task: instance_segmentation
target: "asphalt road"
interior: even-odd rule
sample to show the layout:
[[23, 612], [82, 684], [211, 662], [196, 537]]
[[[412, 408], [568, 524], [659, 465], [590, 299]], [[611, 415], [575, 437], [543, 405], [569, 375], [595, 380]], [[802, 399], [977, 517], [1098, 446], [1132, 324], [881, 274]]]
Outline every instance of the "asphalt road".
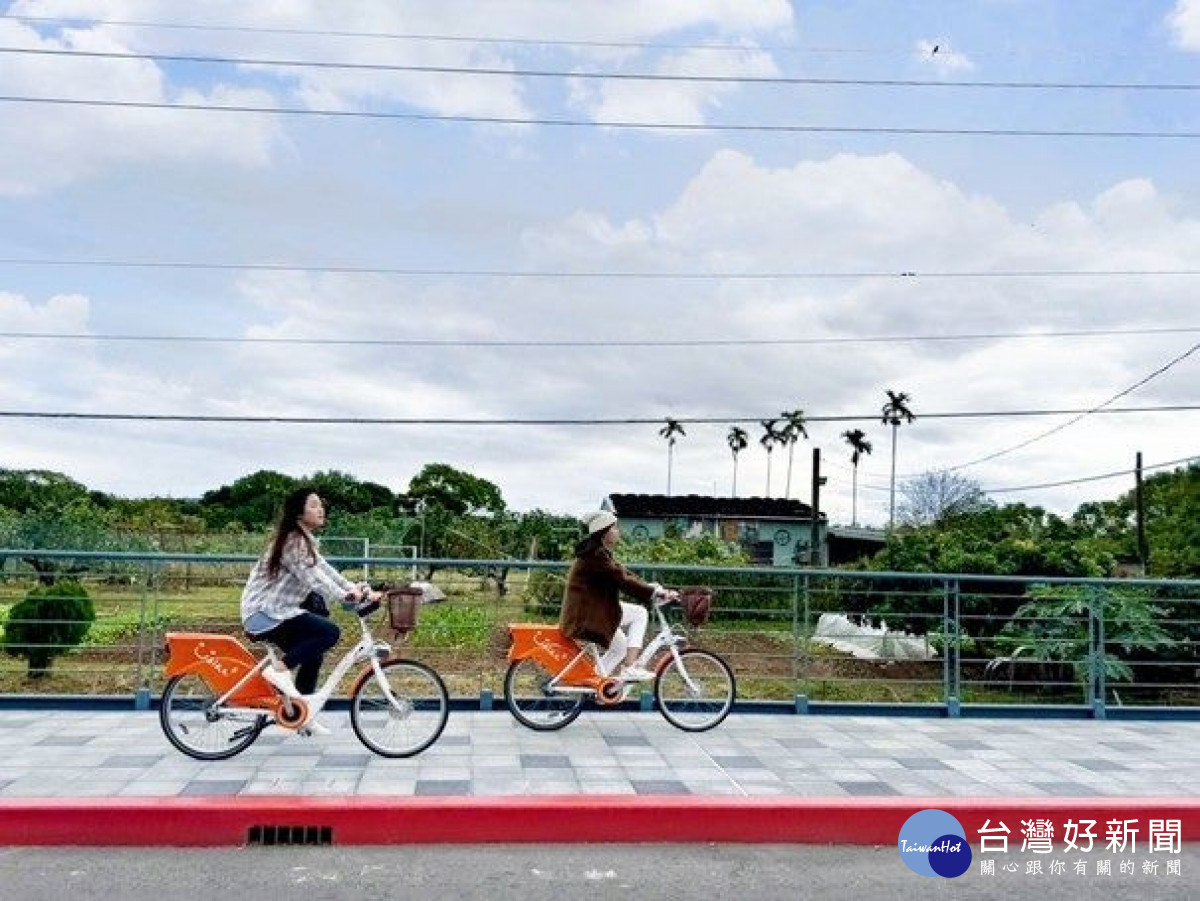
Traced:
[[[1074, 875], [1071, 857], [1063, 874], [1049, 873], [1050, 858], [1017, 854], [997, 856], [996, 876], [981, 875], [978, 858], [964, 875], [952, 880], [921, 877], [906, 869], [894, 848], [757, 845], [448, 846], [281, 848], [232, 850], [19, 848], [0, 848], [0, 897], [5, 901], [60, 901], [64, 898], [99, 898], [108, 901], [192, 901], [197, 898], [260, 899], [507, 899], [561, 901], [567, 897], [640, 899], [854, 899], [884, 897], [888, 901], [935, 898], [990, 899], [1180, 899], [1200, 897], [1200, 845], [1185, 846], [1180, 855], [1136, 854], [1136, 873], [1122, 875], [1114, 858], [1111, 876], [1095, 875], [1095, 859], [1108, 855], [1088, 854], [1087, 875]], [[1166, 875], [1166, 858], [1179, 859], [1181, 875]], [[1158, 859], [1158, 875], [1143, 873], [1143, 860]], [[1041, 862], [1044, 875], [1028, 874], [1026, 860]], [[1005, 872], [1002, 866], [1016, 863], [1019, 872]]]

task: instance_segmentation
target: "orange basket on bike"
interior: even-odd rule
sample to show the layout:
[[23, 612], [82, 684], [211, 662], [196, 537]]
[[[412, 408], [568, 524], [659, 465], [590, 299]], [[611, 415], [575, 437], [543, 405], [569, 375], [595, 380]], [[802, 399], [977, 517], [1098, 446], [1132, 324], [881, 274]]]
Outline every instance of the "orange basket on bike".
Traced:
[[406, 638], [417, 627], [418, 611], [423, 601], [424, 593], [417, 587], [403, 586], [384, 591], [384, 600], [387, 606], [390, 625], [398, 638]]
[[691, 626], [698, 627], [703, 625], [709, 620], [714, 593], [711, 588], [695, 586], [679, 588], [680, 605], [684, 618]]

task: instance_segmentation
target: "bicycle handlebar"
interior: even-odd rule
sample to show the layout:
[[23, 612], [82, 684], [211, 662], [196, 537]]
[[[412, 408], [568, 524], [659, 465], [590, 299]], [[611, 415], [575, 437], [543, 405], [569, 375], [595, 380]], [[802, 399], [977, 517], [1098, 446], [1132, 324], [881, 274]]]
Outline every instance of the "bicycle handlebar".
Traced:
[[363, 604], [356, 605], [354, 609], [359, 618], [364, 619], [381, 608], [381, 602], [378, 600], [373, 600]]

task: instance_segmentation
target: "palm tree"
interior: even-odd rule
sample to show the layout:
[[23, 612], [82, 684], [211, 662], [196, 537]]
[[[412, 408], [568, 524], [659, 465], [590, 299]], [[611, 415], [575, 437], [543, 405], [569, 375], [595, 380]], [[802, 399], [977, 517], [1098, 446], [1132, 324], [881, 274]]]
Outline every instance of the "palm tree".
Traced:
[[770, 498], [771, 470], [772, 453], [775, 445], [783, 441], [782, 433], [777, 427], [777, 418], [768, 420], [760, 421], [760, 425], [764, 428], [764, 433], [759, 440], [761, 445], [765, 448], [768, 456], [767, 469], [766, 496]]
[[671, 496], [671, 491], [673, 460], [673, 449], [676, 442], [676, 436], [687, 436], [679, 421], [667, 417], [665, 426], [659, 431], [659, 435], [668, 441], [668, 448], [667, 496]]
[[785, 421], [785, 425], [781, 431], [782, 441], [788, 445], [789, 453], [785, 492], [785, 498], [790, 496], [790, 487], [793, 467], [794, 447], [802, 435], [807, 440], [806, 419], [803, 410], [798, 409], [793, 411], [784, 411], [781, 415]]
[[740, 427], [732, 426], [727, 436], [727, 442], [731, 450], [733, 457], [733, 473], [732, 494], [733, 498], [737, 496], [736, 487], [738, 460], [738, 456], [748, 445], [748, 435], [746, 431]]
[[860, 429], [854, 429], [843, 432], [842, 436], [852, 448], [851, 460], [853, 468], [852, 519], [852, 525], [857, 526], [857, 472], [861, 455], [870, 455], [872, 451], [872, 444], [865, 440], [865, 433]]
[[908, 407], [909, 396], [902, 392], [898, 393], [888, 389], [886, 393], [888, 400], [882, 408], [882, 423], [892, 426], [892, 450], [890, 496], [889, 511], [889, 529], [894, 526], [895, 499], [895, 480], [896, 446], [898, 427], [903, 422], [911, 423], [915, 421], [915, 416]]

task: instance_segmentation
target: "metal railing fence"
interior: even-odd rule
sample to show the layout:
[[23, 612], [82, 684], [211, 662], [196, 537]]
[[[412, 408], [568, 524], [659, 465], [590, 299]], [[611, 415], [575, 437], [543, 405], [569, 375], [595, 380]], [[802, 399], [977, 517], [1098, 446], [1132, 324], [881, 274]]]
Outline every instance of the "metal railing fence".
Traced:
[[[738, 676], [740, 700], [784, 701], [802, 710], [810, 701], [938, 705], [954, 716], [966, 705], [1033, 705], [1046, 708], [1078, 708], [1100, 718], [1111, 708], [1200, 708], [1200, 581], [1135, 579], [1111, 580], [770, 568], [730, 568], [630, 564], [646, 578], [671, 585], [708, 584], [717, 594], [711, 622], [690, 633], [694, 641], [727, 657]], [[239, 555], [0, 550], [0, 694], [36, 693], [152, 695], [162, 689], [163, 635], [168, 630], [241, 634], [240, 593], [255, 557]], [[506, 664], [508, 622], [557, 620], [567, 563], [506, 560], [454, 560], [371, 557], [329, 558], [352, 579], [368, 573], [373, 584], [409, 582], [416, 568], [446, 594], [445, 602], [427, 605], [408, 651], [438, 668], [457, 697], [498, 696]], [[342, 619], [344, 643], [354, 641], [350, 622]]]

